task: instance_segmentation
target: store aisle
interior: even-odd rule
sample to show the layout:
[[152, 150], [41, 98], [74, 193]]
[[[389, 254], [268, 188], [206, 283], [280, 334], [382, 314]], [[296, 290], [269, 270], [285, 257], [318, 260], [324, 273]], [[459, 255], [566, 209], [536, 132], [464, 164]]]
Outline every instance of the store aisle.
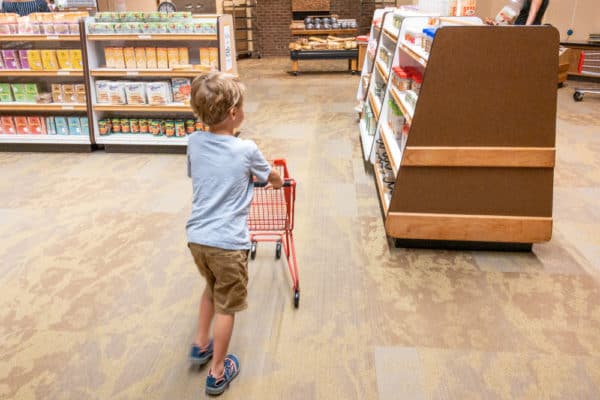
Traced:
[[[289, 65], [289, 59], [241, 60], [242, 76], [248, 86], [246, 136], [256, 140], [267, 157], [285, 157], [298, 183], [296, 239], [302, 292], [300, 310], [293, 310], [286, 265], [273, 259], [274, 246], [260, 244], [256, 261], [251, 262], [249, 310], [239, 315], [230, 350], [240, 356], [243, 372], [222, 399], [359, 399], [554, 398], [591, 399], [600, 397], [600, 191], [600, 97], [573, 104], [568, 87], [559, 91], [554, 240], [534, 248], [534, 254], [508, 254], [390, 249], [386, 241], [372, 177], [364, 171], [352, 102], [358, 79], [346, 74], [305, 74], [295, 78], [280, 72]], [[0, 399], [202, 399], [206, 370], [191, 370], [185, 357], [195, 329], [196, 307], [203, 286], [185, 245], [184, 225], [190, 209], [190, 184], [185, 175], [185, 157], [177, 155], [121, 155], [98, 152], [91, 154], [0, 154]]]

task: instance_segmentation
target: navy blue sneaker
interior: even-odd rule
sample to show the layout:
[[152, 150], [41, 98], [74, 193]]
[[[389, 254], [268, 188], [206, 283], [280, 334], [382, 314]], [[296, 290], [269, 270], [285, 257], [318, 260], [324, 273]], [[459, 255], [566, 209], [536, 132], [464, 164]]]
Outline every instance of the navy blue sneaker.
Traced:
[[212, 338], [207, 347], [203, 350], [198, 346], [194, 344], [191, 349], [189, 359], [192, 364], [200, 366], [205, 364], [212, 358], [213, 354], [213, 343]]
[[206, 393], [210, 395], [219, 395], [223, 393], [228, 387], [232, 380], [239, 374], [240, 368], [239, 361], [234, 355], [228, 354], [224, 361], [224, 371], [223, 375], [219, 378], [214, 377], [209, 373], [206, 380]]

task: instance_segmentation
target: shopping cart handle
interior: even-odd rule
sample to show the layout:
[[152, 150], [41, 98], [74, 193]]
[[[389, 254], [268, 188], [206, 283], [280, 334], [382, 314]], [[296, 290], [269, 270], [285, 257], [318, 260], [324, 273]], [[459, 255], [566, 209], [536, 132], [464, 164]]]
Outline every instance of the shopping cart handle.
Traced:
[[[287, 179], [285, 180], [284, 181], [282, 187], [288, 187], [292, 186], [293, 179]], [[268, 185], [268, 182], [258, 182], [256, 181], [252, 184], [254, 184], [254, 187], [264, 187]]]

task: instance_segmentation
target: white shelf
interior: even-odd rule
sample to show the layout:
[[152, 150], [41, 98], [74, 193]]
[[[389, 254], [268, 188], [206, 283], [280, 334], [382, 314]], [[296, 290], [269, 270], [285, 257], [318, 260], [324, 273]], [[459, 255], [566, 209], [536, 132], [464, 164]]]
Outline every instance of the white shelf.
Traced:
[[0, 143], [29, 143], [52, 144], [91, 144], [90, 139], [88, 135], [58, 135], [24, 134], [0, 134]]
[[68, 76], [83, 77], [83, 70], [64, 70], [52, 71], [24, 70], [0, 70], [0, 76], [5, 77], [11, 77], [15, 76], [24, 77], [47, 77]]
[[393, 28], [384, 28], [384, 33], [388, 38], [394, 42], [396, 42], [398, 39], [399, 31]]
[[371, 151], [374, 139], [374, 136], [369, 135], [366, 128], [366, 123], [364, 119], [361, 119], [359, 125], [360, 133], [360, 137], [362, 145], [364, 158], [366, 160], [368, 159]]
[[107, 41], [118, 40], [141, 41], [214, 41], [218, 40], [217, 34], [201, 34], [189, 33], [185, 34], [171, 33], [157, 33], [147, 34], [143, 33], [129, 34], [118, 34], [114, 33], [112, 34], [88, 34], [87, 37], [89, 41]]
[[387, 83], [387, 81], [389, 77], [389, 73], [387, 69], [381, 60], [377, 60], [377, 62], [376, 64], [379, 71], [379, 72], [385, 80]]
[[35, 34], [31, 34], [27, 35], [23, 34], [13, 34], [9, 35], [3, 34], [0, 37], [0, 42], [4, 42], [8, 41], [12, 42], [27, 41], [80, 41], [80, 35], [78, 34], [57, 35]]
[[66, 103], [50, 103], [46, 104], [30, 103], [6, 102], [8, 103], [0, 103], [0, 111], [86, 111], [87, 109], [86, 104], [82, 104], [76, 103], [72, 104]]
[[153, 145], [186, 146], [188, 142], [188, 137], [177, 137], [155, 136], [148, 134], [110, 134], [112, 135], [98, 136], [95, 141], [99, 144], [129, 145]]
[[380, 133], [385, 146], [389, 161], [391, 166], [394, 173], [394, 177], [396, 177], [401, 163], [402, 156], [402, 152], [394, 135], [389, 126], [387, 122], [383, 121], [380, 125], [381, 126]]
[[412, 119], [414, 115], [414, 108], [409, 105], [406, 101], [406, 95], [400, 92], [399, 90], [392, 86], [390, 89], [391, 94], [397, 104], [401, 110], [408, 124], [411, 125], [412, 123]]
[[369, 92], [368, 98], [375, 117], [378, 121], [379, 120], [381, 112], [381, 103], [379, 99], [371, 92]]
[[211, 71], [211, 67], [207, 67], [204, 69], [176, 70], [168, 69], [134, 69], [136, 70], [120, 69], [99, 68], [90, 70], [91, 76], [98, 77], [127, 77], [131, 76], [150, 77], [194, 77], [200, 74]]
[[124, 112], [124, 113], [131, 112], [166, 112], [189, 113], [193, 113], [192, 106], [181, 103], [169, 103], [171, 104], [159, 105], [142, 104], [138, 105], [129, 104], [121, 105], [99, 104], [93, 105], [94, 111], [101, 111]]
[[421, 48], [407, 43], [401, 42], [399, 47], [421, 65], [421, 66], [426, 67], [429, 55], [430, 54]]

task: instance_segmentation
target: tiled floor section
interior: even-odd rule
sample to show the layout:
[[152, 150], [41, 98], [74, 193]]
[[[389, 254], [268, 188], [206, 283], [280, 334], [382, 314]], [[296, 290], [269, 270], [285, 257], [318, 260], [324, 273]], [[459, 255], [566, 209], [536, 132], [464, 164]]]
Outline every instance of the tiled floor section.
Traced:
[[[364, 170], [353, 108], [358, 77], [337, 73], [288, 75], [289, 59], [240, 61], [241, 74], [248, 85], [246, 136], [255, 139], [268, 157], [286, 157], [298, 184], [296, 239], [301, 271], [302, 296], [300, 310], [293, 310], [285, 263], [274, 261], [273, 246], [260, 245], [256, 261], [251, 263], [249, 311], [239, 314], [231, 349], [242, 361], [242, 373], [223, 399], [600, 399], [600, 139], [600, 97], [588, 97], [581, 103], [573, 103], [570, 88], [559, 89], [554, 240], [534, 247], [533, 254], [483, 253], [392, 249], [386, 241], [372, 177]], [[203, 286], [185, 246], [184, 226], [190, 207], [190, 184], [185, 175], [185, 158], [177, 155], [93, 154], [0, 154], [0, 399], [202, 399], [206, 370], [190, 369], [185, 356], [195, 328], [196, 306]], [[301, 69], [322, 68], [322, 64], [302, 63]]]

